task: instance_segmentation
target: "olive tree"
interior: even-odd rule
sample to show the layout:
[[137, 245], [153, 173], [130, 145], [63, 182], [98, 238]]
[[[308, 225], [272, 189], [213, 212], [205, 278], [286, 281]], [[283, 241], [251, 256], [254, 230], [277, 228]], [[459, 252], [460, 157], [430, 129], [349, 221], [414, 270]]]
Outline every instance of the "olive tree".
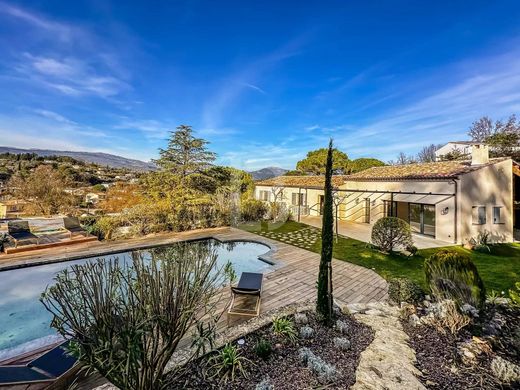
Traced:
[[166, 375], [165, 369], [170, 358], [190, 329], [203, 329], [207, 335], [207, 328], [201, 325], [203, 316], [205, 325], [216, 311], [221, 285], [225, 282], [224, 273], [215, 268], [217, 255], [209, 246], [202, 244], [180, 244], [174, 247], [160, 248], [151, 251], [151, 258], [135, 251], [131, 261], [114, 258], [75, 266], [58, 274], [53, 285], [42, 294], [41, 300], [47, 310], [53, 314], [52, 326], [63, 336], [72, 341], [70, 350], [84, 365], [88, 370], [95, 370], [121, 389], [166, 389], [179, 372], [177, 368]]
[[405, 248], [412, 246], [413, 244], [410, 225], [402, 219], [395, 217], [383, 217], [376, 221], [372, 229], [371, 238], [373, 244], [379, 247], [380, 250], [384, 252], [390, 252], [399, 246]]

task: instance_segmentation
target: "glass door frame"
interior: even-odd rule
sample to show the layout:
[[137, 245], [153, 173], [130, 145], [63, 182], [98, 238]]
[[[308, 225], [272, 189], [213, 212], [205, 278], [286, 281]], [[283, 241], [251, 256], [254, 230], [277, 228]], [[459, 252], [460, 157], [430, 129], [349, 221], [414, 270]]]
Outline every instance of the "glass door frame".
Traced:
[[[425, 206], [429, 206], [434, 208], [434, 213], [435, 211], [435, 205], [425, 204], [421, 203], [409, 202], [408, 205], [408, 221], [410, 225], [411, 223], [411, 206], [413, 205], [420, 206], [420, 210], [419, 217], [420, 218], [419, 225], [419, 232], [415, 232], [415, 233], [435, 238], [435, 233], [433, 235], [431, 234], [425, 233], [425, 222], [424, 224], [425, 218], [424, 214], [425, 210]], [[434, 232], [437, 232], [436, 231], [436, 227], [434, 224]]]

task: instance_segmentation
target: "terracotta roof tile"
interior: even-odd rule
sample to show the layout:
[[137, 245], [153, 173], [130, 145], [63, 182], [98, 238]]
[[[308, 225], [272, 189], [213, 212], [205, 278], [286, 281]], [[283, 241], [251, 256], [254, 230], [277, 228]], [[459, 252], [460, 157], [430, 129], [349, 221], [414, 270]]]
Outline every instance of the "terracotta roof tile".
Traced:
[[[468, 173], [504, 160], [508, 158], [496, 158], [490, 160], [489, 164], [477, 165], [472, 166], [469, 160], [446, 161], [427, 163], [400, 165], [392, 165], [370, 168], [352, 175], [337, 175], [333, 176], [333, 183], [334, 187], [338, 187], [342, 185], [347, 181], [365, 181], [378, 180], [382, 181], [417, 180], [424, 180], [447, 179], [454, 178], [462, 174]], [[324, 176], [279, 176], [274, 178], [257, 182], [256, 185], [261, 186], [304, 187], [324, 187]]]
[[[280, 176], [260, 181], [255, 183], [258, 186], [270, 186], [293, 187], [324, 187], [324, 176]], [[334, 187], [342, 185], [345, 181], [346, 176], [342, 175], [336, 175], [332, 177]]]
[[354, 180], [358, 181], [367, 180], [402, 180], [423, 179], [427, 180], [436, 179], [445, 179], [454, 178], [462, 174], [468, 173], [504, 160], [506, 158], [498, 158], [490, 160], [489, 164], [477, 165], [472, 165], [470, 160], [441, 161], [439, 162], [399, 165], [391, 165], [379, 167], [373, 167], [349, 176], [347, 180]]

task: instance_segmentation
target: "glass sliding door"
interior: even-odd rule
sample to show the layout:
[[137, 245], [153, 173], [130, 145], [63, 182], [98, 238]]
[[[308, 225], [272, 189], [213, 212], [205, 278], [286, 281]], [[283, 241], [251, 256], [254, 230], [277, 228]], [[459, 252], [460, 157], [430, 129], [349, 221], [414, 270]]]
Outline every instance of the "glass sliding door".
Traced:
[[435, 237], [435, 205], [419, 204], [409, 203], [409, 221], [411, 228], [412, 232], [431, 236]]
[[423, 230], [422, 234], [423, 234], [435, 237], [435, 206], [429, 205], [423, 205]]
[[421, 233], [421, 205], [419, 204], [411, 204], [413, 203], [409, 204], [409, 219], [412, 232], [419, 233]]

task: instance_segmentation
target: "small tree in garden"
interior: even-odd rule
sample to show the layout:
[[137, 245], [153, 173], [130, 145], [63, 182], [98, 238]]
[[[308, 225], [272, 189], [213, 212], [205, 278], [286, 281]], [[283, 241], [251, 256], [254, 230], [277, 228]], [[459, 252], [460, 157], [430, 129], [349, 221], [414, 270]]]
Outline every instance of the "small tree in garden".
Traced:
[[318, 279], [317, 312], [322, 318], [324, 322], [328, 325], [332, 324], [333, 316], [333, 298], [332, 275], [333, 230], [334, 217], [333, 216], [333, 191], [332, 182], [333, 160], [333, 143], [330, 139], [327, 157], [325, 175], [324, 198], [322, 228], [322, 245]]
[[202, 328], [206, 334], [211, 334], [206, 327], [197, 327], [203, 317], [215, 313], [218, 291], [224, 281], [223, 273], [214, 269], [217, 257], [207, 245], [182, 244], [171, 248], [160, 248], [153, 251], [151, 260], [135, 253], [131, 264], [117, 259], [113, 259], [73, 266], [70, 271], [64, 270], [56, 276], [56, 284], [50, 287], [42, 294], [41, 301], [54, 316], [51, 325], [62, 335], [72, 340], [72, 351], [88, 370], [96, 370], [119, 388], [144, 390], [168, 388], [177, 372], [164, 373], [167, 364], [182, 339], [190, 329]]
[[372, 243], [378, 247], [382, 251], [387, 253], [393, 251], [398, 246], [405, 248], [413, 245], [410, 225], [402, 219], [395, 217], [384, 217], [377, 220], [372, 229], [371, 237]]

